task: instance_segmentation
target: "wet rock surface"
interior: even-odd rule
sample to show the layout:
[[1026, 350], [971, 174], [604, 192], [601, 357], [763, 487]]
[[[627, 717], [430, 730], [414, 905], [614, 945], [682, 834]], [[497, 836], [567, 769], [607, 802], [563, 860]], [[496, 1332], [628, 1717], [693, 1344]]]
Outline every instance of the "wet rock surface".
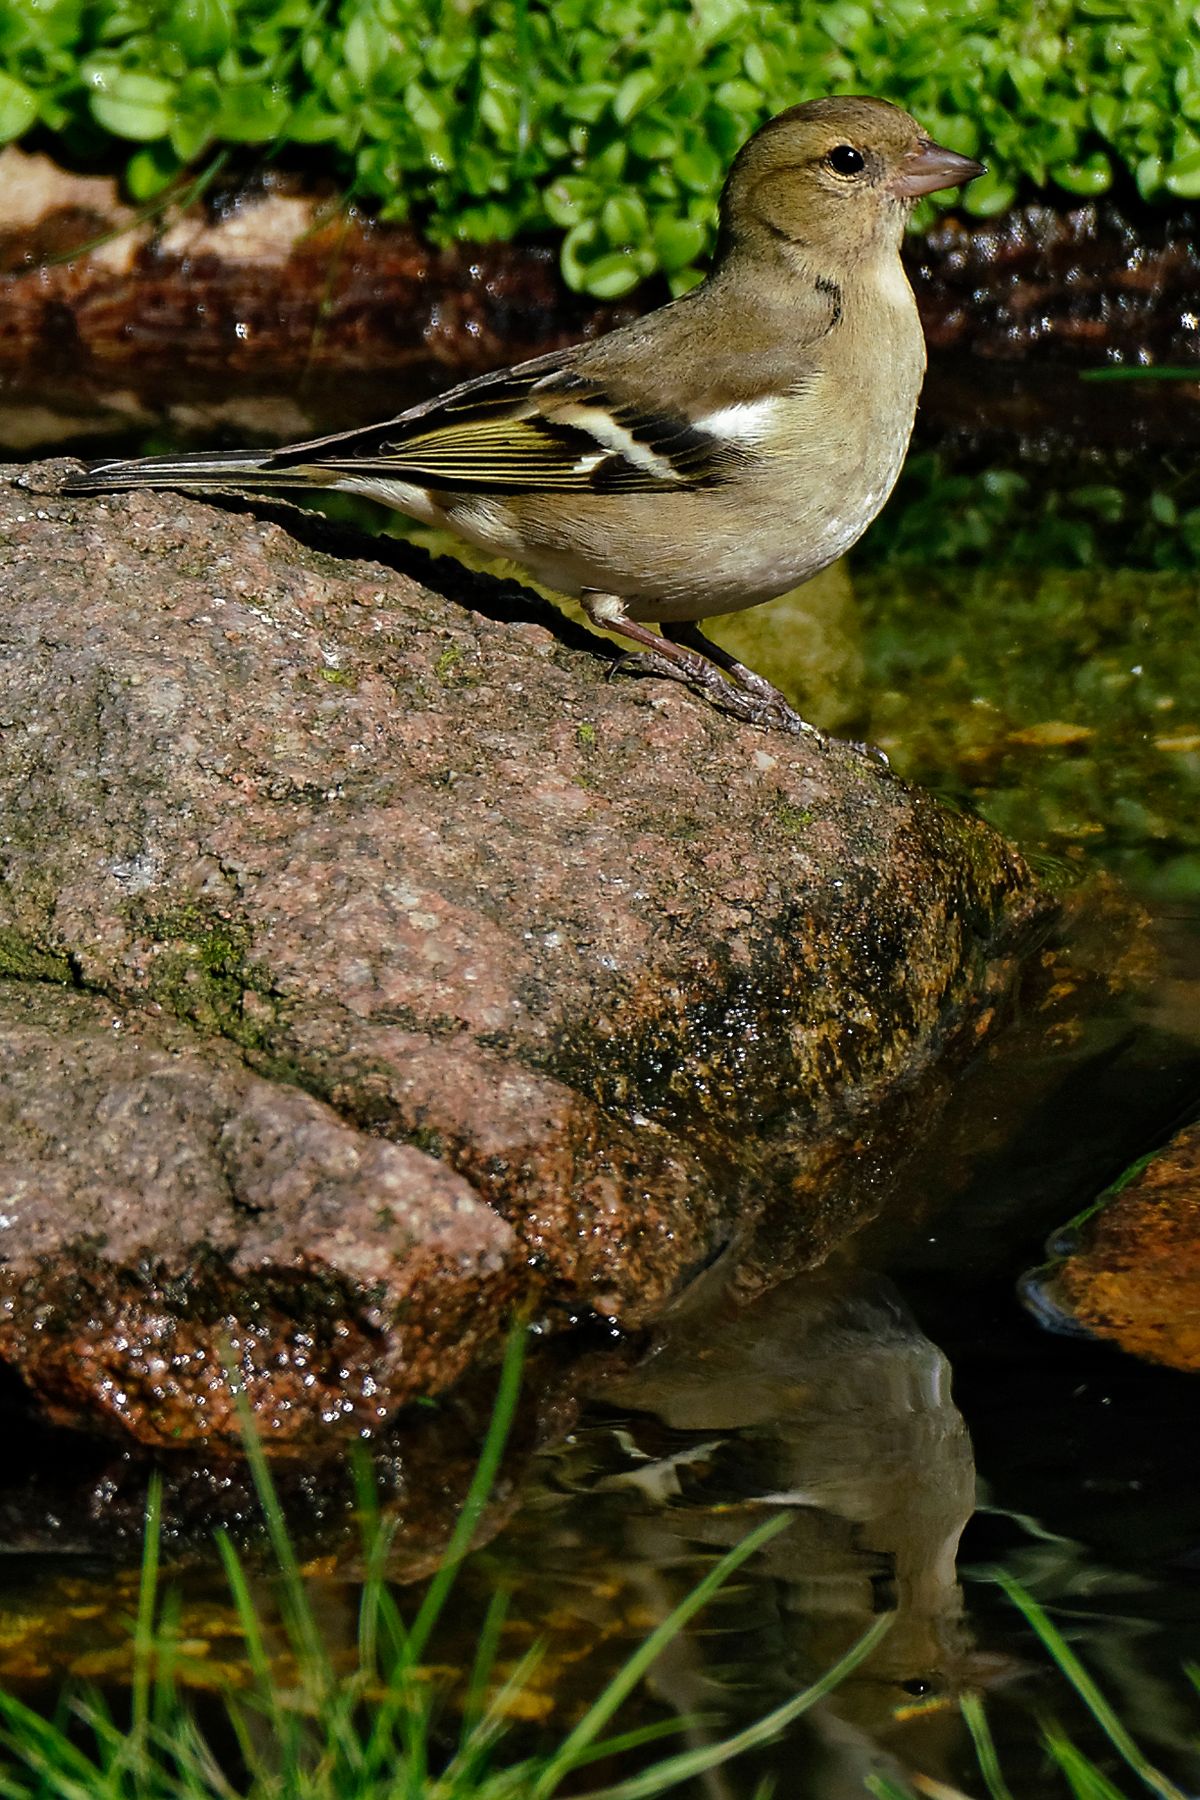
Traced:
[[1200, 1124], [1181, 1130], [1165, 1148], [1136, 1167], [1124, 1184], [1076, 1224], [1066, 1228], [1050, 1245], [1056, 1261], [1026, 1278], [1025, 1291], [1032, 1310], [1055, 1329], [1076, 1331], [1111, 1341], [1130, 1354], [1180, 1370], [1200, 1371]]
[[979, 1040], [1047, 903], [1017, 855], [987, 828], [904, 788], [861, 752], [746, 730], [671, 683], [608, 679], [607, 652], [531, 595], [281, 508], [270, 518], [156, 493], [97, 502], [59, 497], [55, 464], [0, 479], [0, 538], [4, 543], [0, 728], [2, 1058], [10, 1204], [3, 1209], [3, 1354], [56, 1419], [176, 1443], [230, 1430], [227, 1402], [213, 1394], [223, 1330], [270, 1438], [303, 1442], [316, 1423], [359, 1431], [493, 1351], [515, 1300], [557, 1329], [594, 1314], [630, 1327], [652, 1319], [703, 1265], [747, 1239], [757, 1218], [798, 1216], [800, 1228], [777, 1270], [816, 1260], [880, 1205], [896, 1155], [871, 1130], [893, 1101], [912, 1120], [925, 1074]]
[[461, 1374], [519, 1288], [522, 1257], [515, 1235], [459, 1176], [413, 1147], [366, 1137], [301, 1089], [255, 1076], [232, 1050], [146, 1012], [117, 1011], [98, 996], [21, 981], [0, 982], [0, 1173], [4, 1266], [0, 1273], [0, 1357], [19, 1368], [48, 1420], [129, 1426], [142, 1442], [176, 1442], [181, 1412], [193, 1415], [209, 1437], [237, 1444], [241, 1434], [228, 1372], [235, 1371], [277, 1445], [327, 1436], [326, 1425], [377, 1429], [405, 1398]]
[[1200, 363], [1200, 316], [1197, 312], [1197, 221], [1195, 209], [1186, 205], [1146, 207], [1134, 212], [1108, 200], [1060, 207], [1037, 203], [1016, 207], [995, 220], [971, 220], [951, 213], [909, 245], [907, 261], [931, 344], [1004, 360], [1030, 357], [1077, 362]]

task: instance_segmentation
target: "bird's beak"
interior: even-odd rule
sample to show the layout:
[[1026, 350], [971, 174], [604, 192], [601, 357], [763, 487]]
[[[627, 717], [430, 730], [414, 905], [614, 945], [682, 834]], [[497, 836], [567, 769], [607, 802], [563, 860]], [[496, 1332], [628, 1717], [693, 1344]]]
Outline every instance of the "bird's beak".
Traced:
[[902, 199], [913, 199], [944, 189], [959, 186], [985, 173], [985, 166], [979, 162], [925, 139], [905, 156], [891, 184], [892, 192]]

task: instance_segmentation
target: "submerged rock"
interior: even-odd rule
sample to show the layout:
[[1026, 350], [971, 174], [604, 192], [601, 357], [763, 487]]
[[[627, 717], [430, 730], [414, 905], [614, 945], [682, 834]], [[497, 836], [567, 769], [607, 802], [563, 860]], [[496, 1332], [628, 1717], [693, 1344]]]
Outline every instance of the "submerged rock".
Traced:
[[1118, 1188], [1056, 1237], [1049, 1246], [1056, 1260], [1025, 1278], [1024, 1294], [1034, 1313], [1053, 1328], [1099, 1337], [1142, 1359], [1186, 1371], [1200, 1370], [1200, 1124], [1182, 1129], [1163, 1150], [1135, 1165]]
[[986, 827], [903, 787], [860, 751], [746, 730], [672, 683], [607, 679], [607, 650], [527, 592], [340, 531], [292, 508], [251, 516], [165, 493], [67, 501], [51, 465], [0, 481], [4, 653], [1, 665], [0, 1105], [6, 1150], [0, 1350], [55, 1418], [162, 1444], [233, 1431], [219, 1375], [224, 1340], [274, 1442], [375, 1426], [408, 1400], [443, 1388], [498, 1341], [513, 1303], [534, 1309], [550, 1330], [590, 1315], [638, 1326], [765, 1214], [781, 1222], [773, 1273], [814, 1261], [880, 1204], [898, 1154], [879, 1118], [922, 1113], [919, 1076], [979, 1039], [1047, 902], [1016, 853]]

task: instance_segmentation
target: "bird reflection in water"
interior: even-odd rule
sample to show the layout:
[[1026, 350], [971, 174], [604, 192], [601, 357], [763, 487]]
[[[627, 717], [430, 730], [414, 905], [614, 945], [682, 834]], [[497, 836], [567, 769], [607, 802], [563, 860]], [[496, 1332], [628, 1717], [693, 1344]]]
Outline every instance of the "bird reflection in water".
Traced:
[[827, 1670], [883, 1610], [894, 1613], [893, 1627], [866, 1664], [750, 1768], [738, 1762], [711, 1772], [695, 1789], [717, 1800], [748, 1795], [765, 1769], [785, 1776], [788, 1796], [860, 1800], [868, 1773], [948, 1781], [970, 1756], [954, 1696], [999, 1672], [990, 1659], [972, 1651], [956, 1574], [956, 1547], [975, 1504], [975, 1469], [967, 1430], [952, 1400], [949, 1364], [882, 1280], [806, 1276], [788, 1282], [739, 1311], [728, 1302], [695, 1302], [663, 1323], [640, 1365], [606, 1382], [600, 1396], [607, 1414], [560, 1454], [560, 1477], [622, 1500], [616, 1530], [626, 1578], [637, 1586], [647, 1616], [664, 1617], [719, 1552], [741, 1540], [767, 1507], [790, 1508], [795, 1520], [656, 1663], [649, 1682], [660, 1703], [682, 1716], [721, 1712], [720, 1723], [692, 1727], [693, 1744], [726, 1734], [734, 1721], [756, 1717]]

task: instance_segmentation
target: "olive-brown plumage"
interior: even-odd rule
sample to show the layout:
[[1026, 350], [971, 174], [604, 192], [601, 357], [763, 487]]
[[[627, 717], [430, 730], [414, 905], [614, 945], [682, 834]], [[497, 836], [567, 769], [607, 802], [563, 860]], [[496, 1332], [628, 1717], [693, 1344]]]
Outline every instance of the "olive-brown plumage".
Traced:
[[905, 222], [917, 196], [972, 179], [981, 165], [931, 143], [908, 113], [875, 98], [827, 98], [795, 106], [764, 125], [737, 154], [722, 193], [718, 247], [708, 280], [682, 298], [602, 338], [464, 384], [379, 425], [279, 449], [143, 459], [102, 464], [68, 484], [90, 493], [146, 485], [247, 489], [330, 487], [363, 494], [522, 564], [553, 589], [580, 598], [594, 621], [644, 647], [657, 670], [691, 681], [746, 719], [808, 730], [770, 685], [700, 637], [695, 621], [769, 600], [815, 574], [854, 544], [889, 496], [907, 449], [925, 365], [924, 338], [899, 253]]

